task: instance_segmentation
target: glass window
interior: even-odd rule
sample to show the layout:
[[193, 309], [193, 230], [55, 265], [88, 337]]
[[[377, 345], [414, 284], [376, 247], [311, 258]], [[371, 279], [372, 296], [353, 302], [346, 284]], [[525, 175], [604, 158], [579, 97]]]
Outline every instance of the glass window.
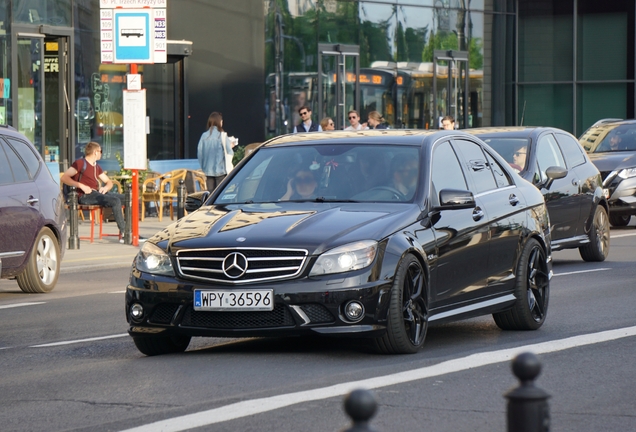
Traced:
[[518, 85], [518, 114], [517, 124], [524, 125], [538, 125], [551, 126], [569, 131], [573, 130], [573, 88], [571, 84], [557, 84], [553, 85], [548, 84], [544, 85]]
[[10, 184], [14, 182], [14, 180], [9, 162], [5, 153], [5, 149], [6, 145], [0, 140], [0, 184]]
[[29, 170], [31, 178], [35, 177], [40, 167], [40, 162], [29, 146], [25, 142], [10, 138], [7, 137], [7, 139], [13, 148], [21, 157], [24, 162], [27, 166]]
[[487, 137], [480, 137], [494, 150], [509, 163], [510, 166], [518, 172], [523, 170], [525, 168], [527, 160], [528, 138], [522, 138], [496, 137], [491, 138]]
[[512, 183], [506, 172], [498, 162], [487, 152], [485, 152], [490, 167], [496, 182], [497, 187], [503, 187], [510, 186]]
[[553, 135], [551, 134], [545, 134], [539, 138], [537, 145], [537, 164], [538, 162], [541, 177], [541, 181], [547, 180], [546, 169], [552, 166], [567, 168], [560, 150]]
[[476, 194], [497, 188], [492, 171], [480, 146], [472, 142], [461, 140], [456, 140], [453, 145], [460, 149], [462, 164], [467, 177], [472, 185], [471, 190]]
[[439, 192], [444, 189], [468, 190], [468, 188], [458, 158], [449, 142], [445, 142], [436, 146], [433, 153], [432, 174], [432, 194], [434, 204], [439, 204]]
[[559, 1], [547, 1], [538, 3], [534, 1], [519, 1], [519, 78], [520, 82], [554, 81], [573, 80], [573, 53], [574, 49], [573, 36], [573, 29], [574, 15], [573, 0], [561, 0]]
[[72, 9], [71, 0], [14, 0], [14, 22], [21, 23], [71, 27], [71, 19], [71, 13]]
[[402, 201], [411, 201], [417, 189], [420, 177], [419, 164], [419, 148], [411, 147], [389, 146], [316, 145], [316, 146], [261, 148], [239, 172], [234, 175], [231, 181], [216, 199], [216, 204], [281, 202], [286, 201], [314, 201], [319, 202], [334, 201], [379, 202]]
[[563, 153], [569, 169], [570, 168], [575, 167], [581, 165], [586, 162], [582, 147], [572, 136], [564, 134], [560, 134], [556, 134], [557, 139]]
[[16, 153], [12, 149], [9, 145], [4, 145], [5, 150], [6, 154], [8, 160], [16, 183], [30, 180], [29, 174], [26, 167]]
[[634, 83], [599, 83], [597, 84], [579, 84], [577, 87], [577, 101], [578, 105], [577, 114], [577, 130], [574, 135], [579, 136], [589, 127], [601, 118], [619, 118], [623, 119], [634, 118]]

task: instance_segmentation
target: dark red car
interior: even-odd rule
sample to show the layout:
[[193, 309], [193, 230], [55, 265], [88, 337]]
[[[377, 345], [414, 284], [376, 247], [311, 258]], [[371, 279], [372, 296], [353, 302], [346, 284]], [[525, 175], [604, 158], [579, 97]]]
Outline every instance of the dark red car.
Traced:
[[15, 278], [23, 292], [42, 293], [51, 291], [55, 286], [59, 275], [61, 261], [66, 248], [67, 236], [67, 217], [63, 198], [60, 188], [42, 159], [28, 139], [11, 127], [0, 125], [0, 278]]

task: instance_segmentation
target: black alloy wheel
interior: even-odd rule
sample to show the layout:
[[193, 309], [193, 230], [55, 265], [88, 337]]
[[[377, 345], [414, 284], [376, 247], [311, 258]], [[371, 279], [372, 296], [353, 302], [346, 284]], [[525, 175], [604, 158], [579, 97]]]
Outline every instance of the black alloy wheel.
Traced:
[[517, 265], [515, 293], [516, 301], [512, 308], [503, 312], [492, 314], [496, 323], [502, 330], [535, 330], [541, 327], [546, 318], [549, 300], [549, 276], [545, 250], [536, 239], [529, 239], [522, 252]]
[[631, 219], [631, 215], [629, 214], [615, 214], [610, 212], [609, 219], [610, 224], [615, 227], [620, 227], [627, 226], [629, 223]]
[[399, 354], [416, 353], [424, 343], [428, 325], [428, 311], [426, 297], [426, 291], [425, 274], [419, 261], [412, 255], [407, 255], [400, 264], [396, 273], [392, 289], [387, 321], [387, 332], [381, 337], [375, 339], [375, 344], [378, 351], [388, 354]]
[[578, 248], [580, 253], [580, 254], [584, 261], [591, 262], [601, 262], [605, 260], [609, 254], [610, 244], [610, 225], [605, 208], [600, 205], [598, 205], [595, 210], [594, 217], [589, 235], [590, 242]]

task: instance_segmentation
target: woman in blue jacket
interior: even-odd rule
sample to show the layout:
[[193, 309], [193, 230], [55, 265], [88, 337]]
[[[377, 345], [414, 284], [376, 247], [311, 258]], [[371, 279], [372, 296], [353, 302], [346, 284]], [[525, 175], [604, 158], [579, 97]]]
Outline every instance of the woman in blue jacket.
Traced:
[[[197, 154], [199, 163], [206, 177], [206, 187], [211, 192], [218, 186], [228, 173], [226, 169], [225, 154], [233, 155], [234, 153], [232, 149], [235, 145], [235, 141], [231, 141], [227, 138], [227, 134], [223, 130], [223, 121], [221, 113], [217, 112], [213, 112], [209, 117], [207, 124], [208, 130], [202, 134], [198, 144]], [[225, 145], [225, 152], [222, 146]]]

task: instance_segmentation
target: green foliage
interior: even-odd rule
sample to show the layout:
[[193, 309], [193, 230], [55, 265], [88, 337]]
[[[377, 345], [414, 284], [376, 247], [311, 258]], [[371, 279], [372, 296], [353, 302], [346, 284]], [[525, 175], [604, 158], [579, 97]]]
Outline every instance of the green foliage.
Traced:
[[[132, 176], [132, 170], [124, 169], [124, 161], [122, 156], [118, 151], [115, 155], [116, 160], [117, 159], [120, 169], [115, 175], [120, 176]], [[138, 181], [140, 184], [148, 177], [149, 171], [147, 170], [137, 170], [138, 174]]]
[[233, 162], [234, 167], [235, 166], [242, 160], [245, 155], [245, 148], [246, 147], [238, 145], [240, 146], [237, 146], [233, 149], [234, 153], [232, 162]]

